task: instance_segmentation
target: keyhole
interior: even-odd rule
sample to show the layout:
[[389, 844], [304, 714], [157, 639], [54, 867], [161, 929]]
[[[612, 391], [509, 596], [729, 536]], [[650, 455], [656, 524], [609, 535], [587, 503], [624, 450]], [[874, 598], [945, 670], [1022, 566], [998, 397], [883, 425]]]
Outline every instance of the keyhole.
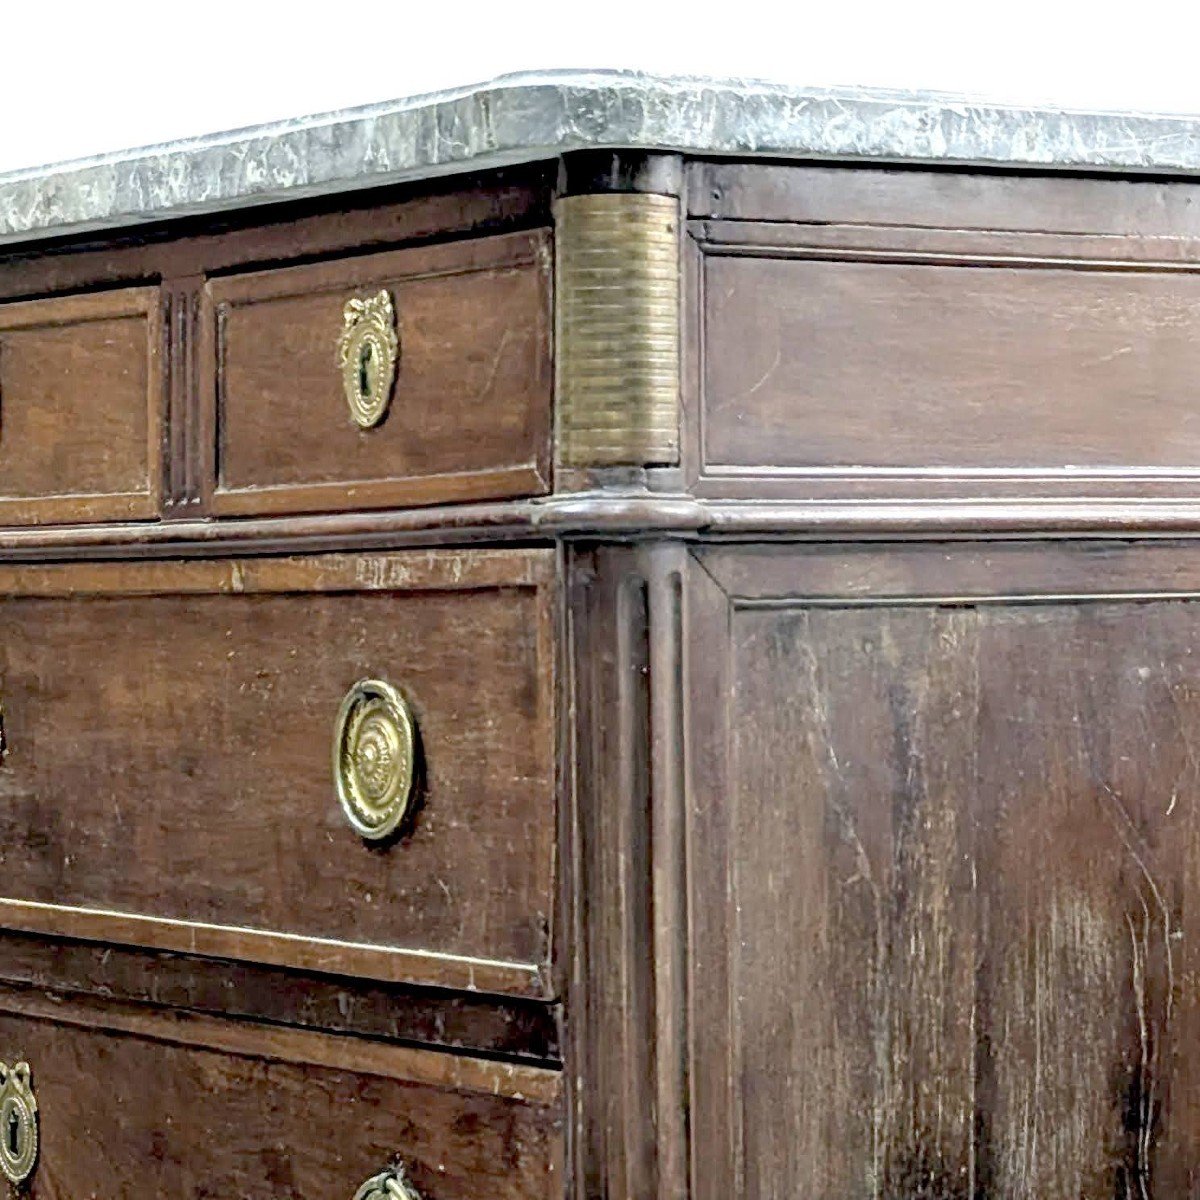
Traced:
[[371, 392], [371, 369], [374, 353], [374, 348], [371, 342], [365, 342], [361, 347], [359, 355], [359, 387], [363, 398], [370, 398]]
[[19, 1116], [15, 1110], [10, 1110], [7, 1119], [7, 1127], [5, 1132], [7, 1148], [11, 1158], [16, 1159], [20, 1157], [20, 1144], [21, 1124]]

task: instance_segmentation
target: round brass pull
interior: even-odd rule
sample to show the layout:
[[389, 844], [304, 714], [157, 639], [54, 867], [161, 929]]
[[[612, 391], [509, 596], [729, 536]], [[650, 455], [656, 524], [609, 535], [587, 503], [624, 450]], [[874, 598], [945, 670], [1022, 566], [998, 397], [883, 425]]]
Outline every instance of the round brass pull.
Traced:
[[0, 1062], [0, 1169], [13, 1186], [19, 1186], [29, 1178], [36, 1164], [39, 1143], [37, 1105], [32, 1088], [30, 1066], [23, 1061], [11, 1067]]
[[403, 1167], [399, 1166], [384, 1171], [365, 1182], [354, 1195], [353, 1200], [421, 1200], [419, 1193], [406, 1179]]
[[353, 420], [361, 429], [370, 429], [382, 421], [388, 408], [395, 379], [399, 350], [395, 312], [391, 296], [385, 289], [366, 299], [350, 299], [343, 307], [343, 326], [338, 345], [338, 361], [346, 400]]
[[382, 680], [364, 679], [353, 685], [341, 703], [337, 718], [333, 749], [333, 769], [338, 797], [348, 822], [362, 837], [379, 841], [393, 834], [408, 814], [414, 790], [416, 743], [415, 725], [410, 708], [398, 689]]

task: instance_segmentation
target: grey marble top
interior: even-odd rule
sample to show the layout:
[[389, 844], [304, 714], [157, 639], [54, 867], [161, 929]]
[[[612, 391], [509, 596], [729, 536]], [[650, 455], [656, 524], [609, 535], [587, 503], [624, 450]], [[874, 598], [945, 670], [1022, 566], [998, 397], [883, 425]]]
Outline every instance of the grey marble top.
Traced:
[[622, 72], [561, 72], [502, 76], [491, 83], [56, 165], [0, 174], [0, 245], [348, 190], [550, 157], [566, 150], [601, 147], [663, 149], [700, 154], [908, 163], [925, 162], [1183, 174], [1200, 174], [1200, 118], [1013, 107], [937, 94], [845, 89], [808, 89], [739, 80], [674, 79]]

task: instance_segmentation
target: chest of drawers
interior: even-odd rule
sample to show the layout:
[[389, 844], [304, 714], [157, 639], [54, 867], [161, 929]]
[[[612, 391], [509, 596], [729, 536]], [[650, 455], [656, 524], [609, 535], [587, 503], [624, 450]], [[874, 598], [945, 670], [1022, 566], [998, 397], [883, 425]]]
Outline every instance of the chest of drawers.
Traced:
[[0, 181], [0, 1166], [18, 1193], [48, 1200], [88, 1196], [380, 1200], [835, 1200], [1180, 1197], [1196, 1193], [1198, 850], [1200, 411], [1195, 401], [1200, 255], [1194, 131], [1184, 122], [966, 108], [938, 102], [597, 76], [523, 80], [309, 125]]

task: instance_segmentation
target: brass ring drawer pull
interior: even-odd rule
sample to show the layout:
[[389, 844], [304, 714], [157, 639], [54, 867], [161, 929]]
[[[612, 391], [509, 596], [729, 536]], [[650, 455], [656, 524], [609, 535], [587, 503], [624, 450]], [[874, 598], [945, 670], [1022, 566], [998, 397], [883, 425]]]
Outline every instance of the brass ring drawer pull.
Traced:
[[369, 298], [348, 300], [343, 309], [343, 326], [338, 344], [338, 360], [345, 397], [353, 420], [361, 429], [369, 429], [379, 424], [386, 414], [394, 384], [399, 351], [395, 312], [391, 295], [384, 289]]
[[419, 1193], [407, 1180], [402, 1166], [390, 1168], [366, 1181], [354, 1195], [353, 1200], [421, 1200]]
[[32, 1089], [31, 1072], [28, 1063], [20, 1062], [10, 1068], [5, 1063], [0, 1063], [0, 1169], [11, 1184], [18, 1186], [25, 1182], [33, 1172], [37, 1160], [39, 1139], [37, 1103]]
[[384, 840], [396, 831], [410, 810], [414, 789], [416, 746], [416, 729], [411, 711], [401, 692], [387, 681], [366, 678], [353, 685], [341, 703], [337, 717], [333, 749], [333, 769], [338, 798], [346, 818], [358, 834], [370, 840]]

